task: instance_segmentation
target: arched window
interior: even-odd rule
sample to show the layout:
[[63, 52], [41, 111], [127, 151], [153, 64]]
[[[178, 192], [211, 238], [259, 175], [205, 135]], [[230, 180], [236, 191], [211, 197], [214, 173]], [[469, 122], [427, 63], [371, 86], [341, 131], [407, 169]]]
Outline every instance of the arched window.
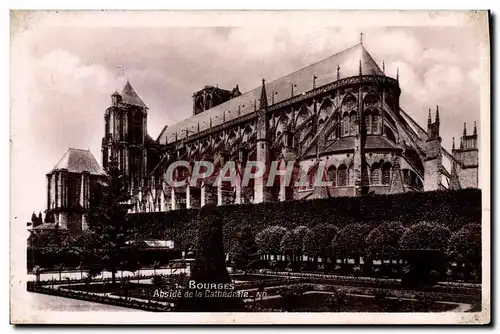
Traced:
[[346, 112], [343, 118], [343, 127], [342, 132], [343, 136], [348, 136], [350, 131], [350, 119]]
[[411, 171], [407, 169], [403, 169], [402, 171], [403, 175], [403, 182], [408, 185], [413, 185]]
[[303, 123], [300, 130], [298, 130], [299, 134], [298, 141], [298, 143], [305, 147], [308, 143], [308, 140], [312, 140], [311, 139], [312, 120], [308, 120], [306, 124]]
[[294, 145], [294, 137], [292, 132], [286, 132], [286, 139], [287, 147], [293, 147]]
[[357, 130], [356, 132], [357, 113], [355, 110], [350, 113], [350, 131], [351, 135], [352, 135], [356, 134]]
[[203, 100], [201, 96], [197, 98], [196, 99], [196, 110], [197, 112], [201, 112], [202, 111], [204, 106], [203, 105]]
[[371, 167], [371, 174], [370, 178], [371, 184], [380, 184], [380, 165], [377, 163], [373, 163]]
[[317, 174], [318, 166], [314, 166], [309, 170], [307, 179], [308, 181], [308, 188], [314, 188], [316, 175]]
[[374, 110], [372, 114], [372, 133], [375, 134], [380, 134], [381, 130], [381, 118], [379, 113], [378, 110]]
[[365, 111], [365, 125], [367, 135], [372, 133], [372, 117], [371, 112], [372, 111], [369, 110]]
[[248, 127], [245, 127], [242, 138], [242, 142], [245, 143], [249, 142], [252, 135], [252, 131], [251, 127], [247, 126]]
[[340, 138], [342, 135], [342, 129], [341, 122], [342, 124], [341, 117], [340, 113], [336, 113], [335, 116], [336, 123], [335, 130], [335, 138]]
[[328, 179], [334, 187], [337, 186], [337, 171], [335, 166], [333, 165], [329, 167], [327, 171]]
[[347, 184], [347, 166], [343, 164], [338, 168], [338, 185], [341, 186], [346, 186]]
[[385, 100], [387, 105], [394, 111], [395, 109], [395, 100], [394, 96], [390, 93], [386, 96]]
[[353, 185], [354, 183], [354, 173], [353, 166], [352, 163], [349, 167], [348, 172], [348, 183], [349, 185]]
[[321, 106], [318, 116], [319, 121], [317, 122], [319, 123], [323, 123], [325, 120], [330, 114], [333, 108], [333, 106], [331, 100], [327, 99], [328, 100], [325, 100]]
[[303, 106], [304, 107], [301, 107], [298, 113], [297, 119], [296, 122], [296, 127], [298, 127], [306, 121], [309, 116], [308, 110], [307, 107]]
[[205, 110], [207, 110], [211, 108], [212, 106], [212, 100], [211, 95], [207, 95], [205, 99]]
[[391, 171], [391, 167], [392, 167], [390, 163], [384, 163], [382, 167], [382, 184], [387, 185], [390, 183]]

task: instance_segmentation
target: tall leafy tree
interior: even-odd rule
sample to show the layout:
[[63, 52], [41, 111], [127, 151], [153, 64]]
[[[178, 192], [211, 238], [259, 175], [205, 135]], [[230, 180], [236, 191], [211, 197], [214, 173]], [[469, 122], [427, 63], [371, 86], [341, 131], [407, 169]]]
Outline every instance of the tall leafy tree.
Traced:
[[471, 262], [476, 263], [481, 261], [481, 224], [472, 223], [465, 226], [452, 234], [449, 240], [447, 253], [450, 258], [458, 262]]
[[278, 225], [274, 225], [276, 226], [271, 226], [259, 232], [256, 236], [256, 242], [258, 246], [260, 251], [265, 254], [279, 254], [281, 250], [280, 248], [281, 244], [281, 241], [287, 230], [286, 228]]
[[303, 240], [304, 250], [305, 254], [312, 257], [317, 261], [317, 257], [319, 256], [323, 258], [323, 261], [331, 255], [332, 241], [338, 233], [338, 228], [334, 225], [325, 223], [323, 224], [319, 224], [310, 229], [305, 235]]
[[373, 258], [379, 258], [383, 260], [388, 259], [389, 261], [389, 267], [392, 272], [393, 265], [393, 259], [397, 254], [399, 247], [399, 240], [406, 231], [406, 229], [401, 222], [393, 221], [388, 221], [381, 224], [370, 232], [366, 239], [367, 253], [369, 255], [370, 267], [372, 264]]
[[448, 243], [447, 254], [450, 260], [455, 261], [461, 269], [463, 264], [465, 270], [464, 275], [468, 278], [472, 269], [476, 269], [478, 277], [479, 279], [481, 272], [482, 255], [481, 225], [476, 223], [472, 223], [466, 225], [459, 230], [454, 232], [451, 236]]
[[309, 257], [315, 257], [315, 261], [319, 255], [321, 251], [320, 246], [317, 242], [316, 240], [316, 236], [315, 232], [311, 229], [306, 232], [306, 233], [303, 240], [303, 248], [304, 254], [308, 256]]
[[383, 223], [376, 228], [372, 230], [366, 239], [366, 245], [370, 255], [374, 255], [378, 254], [383, 257], [388, 255], [389, 256], [393, 255], [395, 251], [399, 248], [399, 240], [406, 231], [406, 229], [401, 222], [393, 221], [389, 221]]
[[362, 223], [347, 224], [343, 229], [342, 228], [332, 241], [333, 252], [338, 256], [345, 260], [346, 258], [353, 257], [358, 266], [360, 262], [360, 256], [365, 254], [366, 246], [366, 239], [371, 230], [370, 225]]
[[299, 256], [303, 254], [303, 241], [306, 234], [309, 230], [306, 226], [299, 226], [292, 230], [288, 230], [283, 237], [280, 245], [282, 253], [291, 258], [292, 261], [294, 261], [295, 256]]
[[89, 232], [84, 239], [83, 255], [84, 265], [92, 275], [105, 269], [112, 273], [112, 283], [116, 284], [116, 273], [120, 270], [135, 270], [137, 265], [133, 259], [141, 244], [137, 239], [138, 235], [137, 227], [127, 215], [128, 211], [132, 206], [130, 202], [131, 197], [128, 191], [125, 179], [118, 167], [117, 160], [113, 157], [107, 167], [105, 176], [99, 184], [100, 188], [92, 202], [92, 209], [89, 215]]
[[399, 242], [401, 249], [427, 249], [446, 250], [450, 236], [450, 231], [442, 225], [434, 222], [430, 222], [422, 221], [422, 222], [412, 225], [402, 236]]
[[259, 257], [257, 244], [256, 244], [254, 236], [249, 226], [244, 226], [239, 232], [236, 237], [236, 242], [232, 252], [234, 264], [237, 269], [244, 270], [246, 275], [248, 269], [249, 269], [257, 262]]

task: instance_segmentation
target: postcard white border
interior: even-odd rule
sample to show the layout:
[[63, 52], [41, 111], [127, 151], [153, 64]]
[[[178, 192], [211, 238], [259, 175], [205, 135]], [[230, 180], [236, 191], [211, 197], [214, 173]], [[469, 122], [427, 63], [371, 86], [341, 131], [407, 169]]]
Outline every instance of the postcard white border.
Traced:
[[[168, 12], [169, 19], [165, 21], [164, 13], [146, 12], [135, 12], [124, 21], [122, 17], [128, 13], [117, 12], [91, 12], [92, 20], [88, 19], [88, 13], [79, 12], [78, 17], [68, 20], [60, 20], [56, 18], [58, 24], [107, 25], [121, 25], [125, 22], [135, 25], [210, 26], [272, 25], [279, 26], [303, 22], [320, 26], [330, 25], [353, 26], [378, 26], [383, 25], [402, 26], [459, 26], [468, 25], [475, 26], [482, 34], [481, 47], [482, 61], [480, 136], [480, 186], [482, 190], [483, 220], [483, 303], [490, 306], [490, 244], [490, 123], [490, 57], [488, 12], [454, 11], [416, 11], [412, 12], [394, 11], [361, 12], [357, 11], [340, 12], [326, 11], [290, 11], [278, 12], [274, 11], [242, 12]], [[22, 302], [27, 300], [25, 265], [26, 261], [24, 233], [26, 227], [20, 223], [10, 225], [11, 249], [11, 321], [15, 323], [128, 324], [305, 324], [447, 324], [488, 323], [490, 318], [490, 311], [488, 307], [479, 313], [300, 313], [158, 313], [136, 312], [34, 312], [27, 303]], [[45, 15], [36, 15], [31, 22], [36, 25], [54, 23], [54, 13], [45, 11]]]

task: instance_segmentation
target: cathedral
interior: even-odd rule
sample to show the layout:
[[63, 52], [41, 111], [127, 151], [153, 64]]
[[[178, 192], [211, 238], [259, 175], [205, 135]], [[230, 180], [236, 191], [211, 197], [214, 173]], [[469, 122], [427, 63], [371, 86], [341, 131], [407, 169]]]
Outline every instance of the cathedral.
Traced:
[[[208, 86], [193, 94], [192, 116], [176, 124], [164, 127], [156, 140], [147, 133], [148, 108], [128, 81], [121, 93], [115, 91], [111, 96], [111, 104], [104, 114], [104, 136], [102, 140], [102, 164], [105, 169], [112, 155], [116, 158], [133, 194], [136, 212], [164, 211], [199, 207], [211, 204], [222, 205], [351, 196], [478, 187], [478, 139], [476, 123], [469, 134], [465, 126], [458, 148], [454, 144], [450, 154], [441, 144], [439, 106], [430, 109], [426, 128], [421, 127], [399, 104], [400, 93], [399, 74], [394, 78], [386, 75], [384, 63], [380, 68], [361, 43], [271, 82], [263, 81], [258, 87], [242, 94], [237, 86], [231, 89]], [[165, 181], [168, 168], [174, 161], [210, 161], [217, 167], [234, 160], [239, 177], [248, 161], [261, 161], [267, 166], [274, 162], [284, 167], [289, 161], [312, 182], [268, 185], [262, 177], [251, 181], [248, 185], [204, 182], [173, 188]], [[323, 178], [331, 182], [329, 186], [316, 186], [313, 181], [319, 169], [323, 171]], [[175, 169], [175, 175], [189, 178], [192, 169], [185, 167]]]

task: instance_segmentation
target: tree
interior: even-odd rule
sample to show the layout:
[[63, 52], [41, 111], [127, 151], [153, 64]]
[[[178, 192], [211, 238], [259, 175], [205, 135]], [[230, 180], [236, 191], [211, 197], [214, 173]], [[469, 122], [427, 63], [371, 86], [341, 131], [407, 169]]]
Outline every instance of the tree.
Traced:
[[252, 268], [259, 259], [258, 248], [255, 239], [251, 230], [249, 226], [244, 226], [239, 232], [236, 237], [236, 243], [232, 252], [233, 254], [233, 259], [236, 269], [244, 270], [246, 276], [246, 274], [248, 269]]
[[426, 222], [424, 221], [413, 225], [408, 229], [405, 232], [402, 236], [399, 242], [401, 249], [425, 249], [446, 250], [450, 236], [450, 231], [442, 225], [434, 222]]
[[132, 206], [129, 202], [131, 198], [124, 177], [120, 171], [115, 157], [113, 157], [109, 163], [104, 177], [99, 185], [98, 197], [94, 198], [92, 202], [91, 212], [89, 215], [89, 233], [84, 246], [84, 250], [85, 254], [84, 258], [88, 269], [94, 273], [104, 270], [109, 270], [112, 274], [112, 284], [116, 285], [116, 275], [117, 271], [127, 269], [127, 266], [135, 267], [137, 263], [133, 263], [127, 260], [131, 253], [142, 244], [136, 240], [138, 235], [136, 227], [127, 215], [128, 211]]
[[280, 253], [281, 240], [287, 231], [287, 229], [278, 225], [274, 225], [276, 226], [271, 226], [263, 230], [256, 235], [256, 242], [262, 254], [272, 254], [276, 255], [276, 254]]
[[68, 233], [60, 228], [57, 223], [53, 229], [47, 230], [36, 234], [33, 239], [33, 246], [40, 250], [40, 254], [52, 260], [63, 261], [66, 256], [67, 258], [67, 253], [75, 244], [71, 242]]
[[304, 237], [304, 253], [309, 256], [314, 257], [315, 262], [317, 262], [317, 257], [320, 256], [324, 261], [331, 256], [332, 245], [332, 241], [338, 233], [338, 229], [335, 225], [324, 223], [326, 224], [319, 224], [315, 226], [308, 231]]
[[320, 251], [320, 247], [318, 243], [316, 242], [316, 238], [315, 231], [311, 230], [307, 231], [304, 237], [303, 242], [303, 248], [304, 254], [308, 256], [309, 257], [314, 257], [316, 263], [317, 256], [319, 256]]
[[365, 254], [366, 246], [366, 238], [372, 229], [369, 224], [354, 223], [346, 225], [343, 229], [342, 228], [332, 241], [332, 248], [335, 255], [340, 257], [345, 260], [350, 257], [354, 257], [356, 265], [359, 265], [361, 256]]
[[282, 239], [280, 245], [281, 254], [282, 253], [289, 257], [292, 262], [295, 261], [295, 257], [303, 254], [303, 241], [306, 234], [309, 230], [306, 226], [299, 226], [292, 230], [287, 230]]
[[481, 269], [481, 256], [482, 252], [481, 241], [481, 225], [476, 223], [473, 223], [466, 225], [459, 230], [453, 233], [450, 238], [448, 243], [447, 252], [449, 259], [457, 263], [458, 267], [465, 266], [465, 275], [468, 276], [471, 268], [475, 268], [479, 276]]
[[401, 222], [384, 222], [376, 228], [372, 230], [366, 239], [366, 244], [369, 256], [371, 257], [370, 262], [374, 256], [378, 256], [382, 260], [389, 258], [390, 264], [390, 268], [392, 271], [392, 261], [393, 257], [399, 248], [399, 240], [406, 231], [406, 229]]
[[424, 221], [413, 225], [404, 233], [399, 242], [400, 246], [400, 255], [407, 263], [404, 274], [402, 278], [402, 284], [410, 286], [433, 285], [439, 280], [439, 276], [444, 270], [444, 251], [446, 250], [450, 236], [450, 231], [445, 227], [437, 223]]

